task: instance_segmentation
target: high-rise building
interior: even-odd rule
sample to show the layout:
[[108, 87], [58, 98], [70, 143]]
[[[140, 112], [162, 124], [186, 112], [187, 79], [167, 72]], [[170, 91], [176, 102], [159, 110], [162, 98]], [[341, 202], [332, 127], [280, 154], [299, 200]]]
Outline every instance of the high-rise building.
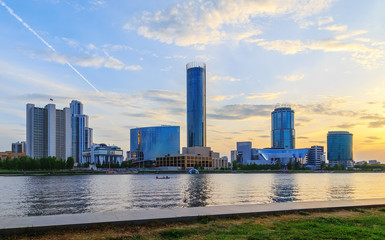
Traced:
[[325, 161], [325, 157], [324, 146], [311, 146], [311, 147], [308, 152], [307, 161], [307, 166], [312, 169], [317, 170], [321, 169], [321, 163]]
[[162, 157], [168, 155], [174, 155], [180, 153], [180, 126], [156, 126], [152, 127], [135, 128], [130, 129], [130, 156], [133, 160], [133, 163], [138, 163], [140, 164], [146, 162], [146, 164], [151, 164], [156, 161], [156, 157]]
[[348, 168], [354, 167], [353, 166], [353, 134], [346, 131], [329, 131], [327, 137], [327, 156], [330, 166], [339, 165], [343, 165]]
[[203, 63], [191, 62], [186, 65], [187, 75], [187, 146], [192, 147], [197, 146], [206, 147], [206, 65]]
[[25, 153], [26, 150], [25, 145], [25, 141], [19, 142], [19, 141], [15, 143], [12, 143], [12, 152], [15, 153]]
[[70, 103], [70, 107], [72, 116], [71, 124], [72, 128], [72, 150], [74, 161], [77, 163], [83, 163], [84, 161], [82, 160], [83, 156], [83, 151], [84, 151], [92, 146], [93, 137], [93, 133], [92, 128], [89, 128], [88, 120], [88, 116], [83, 113], [83, 105], [80, 101], [74, 100]]
[[277, 107], [271, 114], [271, 148], [280, 149], [295, 149], [295, 141], [294, 118], [294, 111], [289, 107]]
[[29, 157], [40, 158], [50, 156], [55, 156], [56, 158], [65, 160], [72, 155], [71, 142], [71, 113], [69, 108], [65, 108], [62, 110], [56, 109], [54, 104], [49, 104], [42, 108], [35, 107], [35, 104], [26, 104], [26, 111], [27, 118], [26, 127], [26, 133], [27, 137], [26, 146], [26, 152]]

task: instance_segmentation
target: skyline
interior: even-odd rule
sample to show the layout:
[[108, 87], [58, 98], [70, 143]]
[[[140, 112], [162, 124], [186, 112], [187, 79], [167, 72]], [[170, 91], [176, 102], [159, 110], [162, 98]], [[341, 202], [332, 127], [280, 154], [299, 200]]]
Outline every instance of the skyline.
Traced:
[[[207, 63], [207, 146], [228, 157], [238, 141], [251, 141], [256, 148], [270, 147], [270, 115], [277, 104], [288, 103], [295, 112], [296, 148], [325, 145], [327, 132], [339, 130], [353, 132], [355, 161], [374, 159], [385, 162], [384, 150], [385, 101], [380, 94], [384, 87], [385, 29], [380, 24], [385, 18], [381, 11], [385, 6], [384, 1], [372, 1], [370, 5], [357, 1], [233, 1], [229, 0], [207, 1], [162, 1], [130, 2], [37, 0], [23, 3], [0, 0], [0, 32], [0, 47], [1, 109], [4, 114], [0, 117], [0, 150], [9, 150], [13, 142], [25, 140], [25, 103], [32, 103], [42, 108], [53, 99], [58, 109], [67, 106], [74, 98], [84, 103], [84, 110], [90, 117], [90, 125], [94, 130], [94, 142], [114, 144], [128, 151], [130, 128], [163, 125], [181, 125], [181, 147], [186, 146], [186, 62], [201, 61]], [[23, 21], [11, 15], [5, 4]]]

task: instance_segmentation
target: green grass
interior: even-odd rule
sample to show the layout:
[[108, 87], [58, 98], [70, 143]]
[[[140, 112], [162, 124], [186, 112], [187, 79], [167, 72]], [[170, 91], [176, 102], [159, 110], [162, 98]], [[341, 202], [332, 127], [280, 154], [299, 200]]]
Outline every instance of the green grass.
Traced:
[[249, 240], [264, 239], [264, 240], [293, 239], [385, 239], [385, 208], [356, 208], [344, 210], [302, 211], [287, 213], [283, 212], [276, 215], [246, 216], [239, 216], [225, 219], [208, 216], [201, 216], [194, 222], [167, 223], [163, 222], [153, 222], [143, 225], [135, 225], [113, 226], [108, 224], [82, 230], [55, 230], [45, 233], [24, 234], [10, 237], [10, 239], [105, 239], [115, 240], [132, 239], [140, 240], [153, 239], [205, 239], [209, 240], [224, 239], [244, 239]]

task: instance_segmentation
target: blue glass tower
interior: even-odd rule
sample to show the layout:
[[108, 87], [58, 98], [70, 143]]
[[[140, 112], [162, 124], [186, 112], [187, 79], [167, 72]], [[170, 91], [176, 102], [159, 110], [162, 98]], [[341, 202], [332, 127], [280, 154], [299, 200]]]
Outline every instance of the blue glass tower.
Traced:
[[134, 162], [155, 161], [157, 157], [163, 157], [167, 155], [175, 155], [180, 153], [180, 126], [156, 126], [154, 127], [147, 127], [130, 129], [130, 149], [131, 153], [135, 156]]
[[92, 143], [92, 129], [88, 127], [88, 116], [83, 114], [83, 105], [80, 101], [74, 100], [70, 103], [70, 107], [72, 116], [72, 155], [76, 163], [83, 163], [82, 158], [83, 151], [91, 147]]
[[190, 147], [197, 146], [206, 147], [206, 65], [203, 63], [191, 62], [186, 65], [187, 75], [187, 146]]
[[327, 137], [327, 157], [329, 161], [330, 166], [339, 165], [343, 165], [348, 168], [353, 167], [353, 134], [346, 131], [329, 131]]
[[271, 114], [271, 128], [272, 126], [271, 135], [271, 142], [272, 140], [271, 146], [272, 148], [287, 149], [295, 149], [295, 141], [294, 118], [294, 111], [289, 107], [279, 107], [274, 110]]

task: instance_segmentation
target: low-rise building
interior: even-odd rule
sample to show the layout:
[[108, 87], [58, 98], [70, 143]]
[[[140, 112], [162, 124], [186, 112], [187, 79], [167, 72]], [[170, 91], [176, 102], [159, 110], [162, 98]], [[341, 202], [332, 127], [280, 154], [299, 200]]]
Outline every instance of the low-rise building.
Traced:
[[228, 168], [229, 166], [228, 158], [227, 157], [223, 157], [221, 158], [214, 158], [213, 161], [213, 168], [215, 169]]
[[9, 159], [19, 158], [23, 156], [26, 156], [26, 153], [24, 152], [20, 153], [16, 153], [11, 151], [7, 151], [3, 152], [0, 152], [0, 160], [4, 160], [8, 158]]
[[123, 160], [123, 151], [120, 147], [116, 146], [108, 146], [105, 144], [95, 144], [90, 147], [83, 152], [83, 163], [98, 164], [106, 164], [111, 163], [116, 164], [117, 162], [120, 166]]
[[368, 163], [368, 165], [375, 165], [380, 164], [382, 163], [376, 160], [369, 160]]
[[182, 150], [182, 154], [168, 155], [164, 157], [157, 157], [155, 163], [157, 167], [177, 167], [181, 169], [186, 169], [193, 168], [202, 167], [206, 169], [213, 169], [214, 167], [213, 160], [217, 161], [216, 162], [217, 166], [223, 165], [223, 161], [221, 164], [219, 153], [213, 152], [210, 147], [204, 147], [197, 146], [193, 147], [184, 147]]

